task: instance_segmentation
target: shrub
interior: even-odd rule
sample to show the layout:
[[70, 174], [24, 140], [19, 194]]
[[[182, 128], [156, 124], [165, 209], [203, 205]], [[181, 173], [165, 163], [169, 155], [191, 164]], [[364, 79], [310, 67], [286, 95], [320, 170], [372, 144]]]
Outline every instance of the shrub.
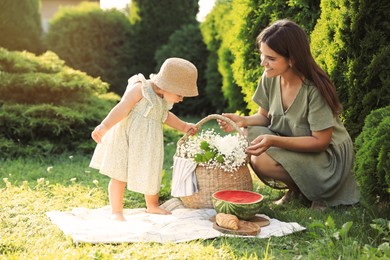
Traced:
[[230, 45], [235, 36], [227, 33], [226, 32], [230, 30], [234, 24], [231, 13], [233, 9], [231, 1], [228, 1], [218, 1], [212, 10], [207, 16], [205, 21], [201, 25], [201, 29], [204, 40], [210, 53], [207, 64], [206, 77], [207, 81], [206, 92], [211, 96], [216, 96], [212, 100], [215, 107], [219, 110], [225, 110], [229, 112], [235, 112], [237, 111], [244, 112], [247, 105], [244, 101], [244, 97], [241, 92], [241, 88], [234, 83], [233, 74], [231, 66], [234, 60], [234, 58], [229, 48]]
[[39, 54], [43, 51], [41, 19], [40, 12], [40, 0], [23, 0], [19, 1], [7, 0], [2, 0], [0, 3], [0, 30], [1, 34], [0, 41], [0, 46], [12, 50], [25, 50]]
[[[389, 105], [390, 95], [390, 78], [388, 72], [390, 68], [390, 48], [388, 44], [390, 37], [390, 25], [388, 16], [390, 5], [380, 0], [362, 1], [347, 0], [343, 1], [333, 0], [321, 0], [321, 16], [311, 35], [313, 53], [317, 60], [328, 74], [335, 85], [340, 96], [340, 99], [344, 106], [344, 122], [352, 138], [356, 138], [362, 129], [364, 120], [371, 111]], [[384, 17], [383, 20], [377, 17]]]
[[379, 0], [353, 1], [350, 0], [352, 13], [351, 24], [351, 35], [350, 40], [347, 44], [348, 62], [348, 94], [349, 98], [346, 107], [346, 118], [345, 122], [346, 126], [353, 137], [357, 136], [362, 130], [364, 119], [371, 111], [390, 105], [390, 48], [389, 44], [390, 38], [390, 20], [389, 16], [390, 8], [390, 3]]
[[130, 22], [124, 14], [114, 9], [105, 10], [101, 10], [98, 5], [90, 3], [85, 3], [75, 7], [62, 8], [50, 22], [50, 27], [45, 39], [49, 49], [53, 51], [71, 67], [85, 72], [89, 75], [96, 77], [100, 76], [102, 80], [110, 84], [110, 90], [120, 94], [124, 92], [129, 76], [129, 67], [132, 63], [134, 49], [131, 45], [132, 34]]
[[66, 150], [80, 150], [84, 152], [91, 152], [94, 144], [90, 137], [90, 133], [93, 129], [107, 113], [117, 99], [115, 95], [106, 93], [109, 84], [103, 82], [98, 78], [93, 78], [82, 72], [74, 70], [64, 65], [64, 61], [60, 60], [53, 52], [47, 52], [40, 56], [25, 52], [10, 52], [0, 47], [0, 156], [13, 157], [22, 155], [33, 156], [40, 156], [50, 153], [60, 153]]
[[357, 180], [361, 187], [362, 195], [370, 202], [388, 203], [390, 200], [390, 141], [390, 106], [389, 106], [372, 111], [365, 119], [364, 126], [362, 131], [355, 141], [355, 145], [357, 150], [354, 169], [356, 173]]

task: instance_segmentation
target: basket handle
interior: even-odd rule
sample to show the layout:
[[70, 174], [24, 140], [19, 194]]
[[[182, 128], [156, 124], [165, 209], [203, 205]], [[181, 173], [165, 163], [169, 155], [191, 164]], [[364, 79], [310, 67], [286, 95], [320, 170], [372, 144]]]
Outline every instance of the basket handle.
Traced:
[[[198, 128], [207, 122], [214, 119], [217, 120], [217, 119], [222, 120], [229, 124], [242, 136], [244, 136], [248, 143], [249, 143], [248, 139], [247, 138], [243, 132], [236, 124], [236, 123], [227, 117], [222, 115], [216, 114], [211, 114], [206, 117], [200, 120], [196, 125]], [[182, 138], [181, 137], [177, 143], [178, 147], [179, 146], [183, 143], [184, 143], [187, 138], [189, 137], [190, 133], [191, 132], [187, 132]]]

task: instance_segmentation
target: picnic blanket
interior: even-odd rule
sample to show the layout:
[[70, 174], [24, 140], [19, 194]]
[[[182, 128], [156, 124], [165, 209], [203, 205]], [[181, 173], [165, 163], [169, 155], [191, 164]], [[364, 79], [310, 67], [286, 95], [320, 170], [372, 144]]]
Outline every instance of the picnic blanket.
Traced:
[[[200, 239], [209, 239], [224, 236], [235, 236], [222, 233], [212, 228], [213, 224], [210, 218], [216, 215], [215, 209], [194, 209], [180, 208], [172, 210], [172, 215], [165, 215], [151, 214], [147, 213], [145, 208], [131, 209], [124, 209], [124, 215], [127, 221], [124, 222], [111, 220], [110, 212], [110, 206], [105, 207], [96, 209], [80, 208], [75, 208], [70, 211], [52, 211], [46, 213], [50, 220], [55, 224], [67, 235], [71, 236], [74, 243], [84, 242], [89, 243], [112, 243], [135, 242], [156, 242], [160, 243], [171, 242], [185, 242]], [[265, 238], [273, 236], [282, 236], [290, 234], [294, 232], [305, 230], [305, 228], [296, 223], [288, 223], [273, 219], [265, 215], [259, 214], [258, 216], [264, 217], [270, 220], [270, 225], [261, 228], [260, 233], [255, 237], [260, 238]]]

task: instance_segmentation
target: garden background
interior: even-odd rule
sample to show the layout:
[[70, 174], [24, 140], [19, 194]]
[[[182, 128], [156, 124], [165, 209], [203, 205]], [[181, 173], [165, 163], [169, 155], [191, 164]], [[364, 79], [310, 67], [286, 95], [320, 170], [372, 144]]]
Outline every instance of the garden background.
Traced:
[[[41, 0], [1, 0], [0, 5], [0, 172], [2, 179], [0, 186], [0, 258], [11, 259], [27, 258], [50, 259], [56, 258], [107, 259], [119, 258], [212, 259], [390, 259], [389, 235], [390, 161], [390, 44], [390, 2], [377, 0], [218, 0], [203, 22], [195, 20], [200, 7], [197, 0], [132, 0], [130, 5], [123, 10], [110, 9], [102, 10], [95, 1], [61, 9], [53, 18], [47, 31], [41, 27]], [[191, 60], [199, 70], [198, 84], [200, 95], [175, 106], [173, 112], [194, 123], [210, 113], [233, 112], [248, 114], [256, 112], [256, 105], [250, 101], [262, 72], [255, 40], [258, 33], [273, 21], [282, 18], [290, 18], [303, 27], [309, 35], [314, 57], [334, 82], [344, 108], [341, 117], [353, 139], [356, 151], [355, 173], [362, 193], [361, 203], [352, 207], [338, 207], [316, 212], [299, 203], [277, 207], [270, 202], [281, 194], [269, 189], [256, 179], [254, 189], [265, 195], [262, 213], [284, 221], [295, 221], [309, 229], [304, 233], [266, 240], [257, 239], [223, 238], [180, 244], [157, 244], [139, 243], [115, 245], [75, 245], [47, 219], [45, 212], [52, 210], [66, 210], [81, 206], [95, 208], [107, 205], [107, 179], [87, 166], [95, 145], [90, 136], [91, 132], [123, 94], [129, 77], [136, 73], [150, 74], [156, 72], [167, 57], [175, 56]], [[161, 201], [169, 199], [172, 159], [176, 143], [182, 134], [165, 127], [165, 157]], [[124, 206], [129, 208], [144, 207], [143, 196], [127, 191]]]

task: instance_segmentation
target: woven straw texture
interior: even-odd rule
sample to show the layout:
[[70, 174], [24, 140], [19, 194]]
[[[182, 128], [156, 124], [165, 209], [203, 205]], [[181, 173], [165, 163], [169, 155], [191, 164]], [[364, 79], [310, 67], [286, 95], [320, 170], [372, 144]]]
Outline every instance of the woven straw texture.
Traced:
[[217, 191], [222, 190], [232, 189], [239, 190], [247, 190], [252, 191], [253, 187], [252, 180], [249, 169], [246, 165], [241, 167], [235, 172], [226, 172], [220, 169], [208, 169], [202, 166], [198, 166], [196, 169], [196, 174], [198, 186], [198, 192], [190, 196], [181, 197], [182, 202], [186, 208], [213, 208], [212, 199], [212, 194]]
[[[182, 202], [186, 208], [213, 208], [212, 199], [212, 194], [217, 191], [229, 189], [253, 191], [253, 184], [250, 172], [247, 163], [236, 171], [234, 172], [227, 172], [219, 168], [208, 168], [198, 165], [195, 171], [198, 187], [198, 192], [190, 196], [181, 197]], [[222, 120], [233, 126], [240, 135], [244, 136], [243, 132], [236, 125], [233, 121], [226, 117], [216, 114], [212, 114], [198, 122], [197, 125], [199, 127], [208, 121], [214, 119]], [[185, 142], [189, 135], [185, 134], [178, 142], [178, 146]]]

